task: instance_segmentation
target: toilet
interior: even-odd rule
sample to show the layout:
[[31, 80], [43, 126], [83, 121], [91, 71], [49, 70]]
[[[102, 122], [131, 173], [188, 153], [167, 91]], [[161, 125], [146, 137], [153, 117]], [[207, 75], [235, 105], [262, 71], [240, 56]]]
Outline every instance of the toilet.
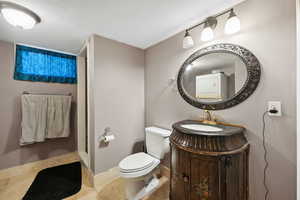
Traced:
[[146, 143], [147, 153], [138, 153], [130, 155], [124, 158], [119, 164], [120, 175], [125, 179], [126, 194], [127, 200], [140, 200], [145, 196], [150, 194], [158, 185], [159, 181], [156, 177], [154, 172], [159, 167], [160, 161], [169, 150], [169, 137], [172, 131], [156, 127], [149, 127], [145, 128], [146, 138]]

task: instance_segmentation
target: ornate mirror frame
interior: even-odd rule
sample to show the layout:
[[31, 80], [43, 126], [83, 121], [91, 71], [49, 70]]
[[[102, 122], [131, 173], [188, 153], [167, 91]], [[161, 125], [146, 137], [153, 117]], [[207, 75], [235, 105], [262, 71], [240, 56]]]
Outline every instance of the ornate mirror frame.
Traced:
[[[244, 101], [254, 92], [258, 85], [260, 80], [261, 72], [261, 67], [259, 61], [254, 54], [253, 54], [248, 50], [238, 45], [222, 43], [220, 44], [216, 44], [199, 50], [194, 53], [184, 62], [179, 71], [177, 79], [177, 84], [179, 92], [183, 99], [190, 104], [195, 107], [206, 110], [221, 110], [229, 108], [237, 105]], [[201, 57], [213, 53], [227, 53], [235, 55], [241, 58], [247, 69], [247, 79], [240, 91], [232, 97], [224, 101], [210, 103], [206, 103], [197, 101], [191, 96], [186, 92], [182, 84], [183, 79], [183, 75], [188, 65], [197, 59]]]

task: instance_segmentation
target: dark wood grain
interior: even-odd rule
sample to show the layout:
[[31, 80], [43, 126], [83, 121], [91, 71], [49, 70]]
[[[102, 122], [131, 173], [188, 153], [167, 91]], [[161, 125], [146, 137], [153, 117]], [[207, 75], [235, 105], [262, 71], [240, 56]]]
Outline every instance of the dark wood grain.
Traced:
[[248, 184], [249, 174], [248, 176], [249, 145], [245, 137], [242, 129], [234, 134], [224, 136], [209, 136], [183, 133], [178, 130], [174, 129], [170, 138], [171, 154], [171, 159], [170, 163], [171, 169], [170, 194], [170, 200], [248, 200]]

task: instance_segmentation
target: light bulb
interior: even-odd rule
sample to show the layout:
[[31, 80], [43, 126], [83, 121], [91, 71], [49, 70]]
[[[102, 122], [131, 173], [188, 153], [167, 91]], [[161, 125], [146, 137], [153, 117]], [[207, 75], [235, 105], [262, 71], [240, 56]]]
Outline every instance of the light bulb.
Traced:
[[11, 8], [2, 8], [1, 11], [3, 16], [9, 24], [14, 25], [12, 26], [20, 27], [24, 29], [32, 29], [36, 23], [36, 20], [31, 16], [24, 12], [23, 11]]
[[194, 42], [192, 37], [190, 35], [188, 31], [186, 31], [183, 41], [183, 45], [182, 45], [184, 49], [186, 49], [190, 48], [194, 46]]
[[225, 34], [233, 34], [239, 32], [241, 28], [241, 24], [239, 19], [236, 15], [232, 9], [229, 17], [225, 25]]
[[213, 39], [214, 38], [214, 34], [213, 30], [210, 26], [206, 26], [203, 30], [201, 34], [201, 40], [204, 41], [209, 41]]

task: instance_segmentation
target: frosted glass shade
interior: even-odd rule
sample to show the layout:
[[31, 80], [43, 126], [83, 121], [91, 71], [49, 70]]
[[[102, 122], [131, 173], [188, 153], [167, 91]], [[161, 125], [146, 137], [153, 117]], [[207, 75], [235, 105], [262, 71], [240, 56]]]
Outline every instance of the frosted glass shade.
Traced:
[[239, 18], [236, 16], [232, 16], [234, 17], [230, 17], [227, 21], [225, 25], [225, 34], [233, 34], [239, 32], [241, 28], [241, 24]]
[[192, 37], [189, 35], [190, 36], [185, 36], [183, 40], [183, 48], [186, 49], [190, 48], [194, 46], [194, 42]]
[[207, 26], [209, 27], [205, 27], [202, 32], [201, 35], [201, 40], [204, 41], [209, 41], [213, 39], [214, 37], [214, 33], [211, 27]]
[[36, 23], [36, 20], [31, 16], [23, 11], [12, 8], [3, 8], [2, 7], [1, 12], [6, 21], [10, 24], [14, 26], [19, 27], [23, 29], [32, 29]]

